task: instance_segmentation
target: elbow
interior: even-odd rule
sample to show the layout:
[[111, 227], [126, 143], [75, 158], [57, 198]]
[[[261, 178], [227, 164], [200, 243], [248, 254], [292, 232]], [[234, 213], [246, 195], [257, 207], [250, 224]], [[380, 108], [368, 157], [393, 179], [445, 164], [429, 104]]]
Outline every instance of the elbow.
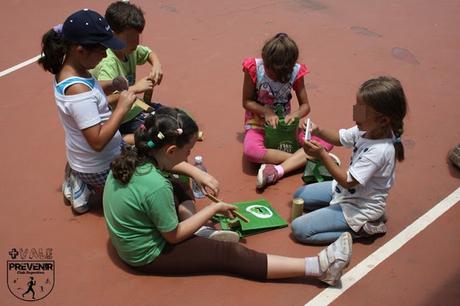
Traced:
[[101, 143], [92, 143], [94, 144], [90, 144], [91, 148], [95, 151], [97, 152], [101, 152], [104, 148], [106, 146]]
[[350, 189], [356, 186], [356, 183], [350, 182], [349, 182], [345, 179], [340, 179], [342, 180], [337, 180], [337, 183], [341, 186], [346, 189]]

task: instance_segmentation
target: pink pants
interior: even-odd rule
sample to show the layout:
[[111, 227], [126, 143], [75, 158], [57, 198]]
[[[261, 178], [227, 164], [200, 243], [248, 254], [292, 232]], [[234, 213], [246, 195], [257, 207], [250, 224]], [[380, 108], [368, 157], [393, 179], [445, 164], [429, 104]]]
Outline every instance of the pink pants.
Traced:
[[[264, 140], [265, 134], [263, 129], [248, 129], [245, 134], [243, 146], [243, 153], [246, 158], [251, 162], [256, 163], [261, 163], [268, 149], [265, 147]], [[333, 145], [315, 136], [312, 136], [312, 140], [314, 140], [321, 144], [324, 148], [328, 151], [332, 150]], [[304, 131], [300, 128], [297, 137], [298, 144], [302, 144], [304, 141]]]

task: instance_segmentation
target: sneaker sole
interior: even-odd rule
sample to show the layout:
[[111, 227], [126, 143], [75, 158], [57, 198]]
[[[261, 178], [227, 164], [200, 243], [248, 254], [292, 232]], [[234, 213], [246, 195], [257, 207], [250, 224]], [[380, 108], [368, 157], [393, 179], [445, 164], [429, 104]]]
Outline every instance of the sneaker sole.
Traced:
[[209, 239], [220, 241], [231, 242], [239, 242], [240, 237], [238, 233], [230, 231], [225, 231], [220, 230], [213, 232], [209, 237]]
[[263, 182], [263, 172], [266, 166], [265, 164], [262, 164], [258, 171], [257, 177], [257, 181], [256, 188], [259, 189], [263, 188], [264, 187]]

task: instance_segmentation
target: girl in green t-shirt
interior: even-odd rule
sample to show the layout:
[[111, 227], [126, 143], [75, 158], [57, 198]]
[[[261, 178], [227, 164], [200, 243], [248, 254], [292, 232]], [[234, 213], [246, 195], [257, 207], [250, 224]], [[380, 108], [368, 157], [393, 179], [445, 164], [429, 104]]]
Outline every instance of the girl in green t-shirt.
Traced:
[[[112, 242], [121, 258], [132, 267], [143, 272], [152, 274], [171, 275], [218, 273], [227, 273], [258, 280], [288, 278], [304, 276], [317, 278], [333, 286], [341, 276], [343, 269], [347, 267], [351, 258], [352, 239], [349, 233], [345, 233], [336, 241], [314, 257], [298, 258], [279, 256], [257, 252], [235, 242], [221, 241], [194, 236], [195, 232], [204, 225], [218, 212], [231, 216], [235, 206], [223, 202], [211, 203], [195, 214], [184, 214], [183, 208], [191, 205], [188, 200], [176, 204], [171, 184], [159, 171], [170, 170], [179, 163], [186, 161], [196, 141], [198, 130], [196, 123], [182, 110], [164, 107], [147, 117], [144, 124], [135, 132], [135, 150], [126, 151], [111, 164], [111, 173], [107, 180], [104, 193], [104, 212]], [[146, 187], [148, 181], [153, 183]]]

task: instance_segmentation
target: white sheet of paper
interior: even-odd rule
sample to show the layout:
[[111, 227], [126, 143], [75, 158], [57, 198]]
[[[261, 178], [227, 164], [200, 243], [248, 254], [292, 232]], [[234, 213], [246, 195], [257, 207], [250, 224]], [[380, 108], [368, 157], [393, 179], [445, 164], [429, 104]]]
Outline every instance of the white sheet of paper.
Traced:
[[305, 141], [310, 141], [311, 139], [311, 121], [308, 117], [307, 120], [305, 131]]

